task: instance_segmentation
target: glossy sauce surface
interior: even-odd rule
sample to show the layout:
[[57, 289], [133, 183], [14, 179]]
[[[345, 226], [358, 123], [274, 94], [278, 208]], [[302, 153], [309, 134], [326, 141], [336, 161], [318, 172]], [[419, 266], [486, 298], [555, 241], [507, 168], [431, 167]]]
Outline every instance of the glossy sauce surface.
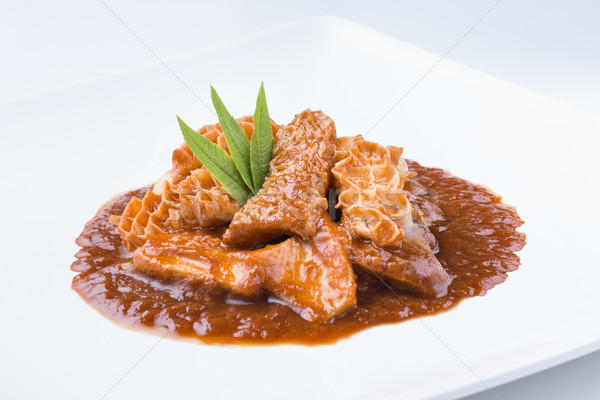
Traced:
[[252, 300], [207, 290], [177, 281], [166, 282], [132, 271], [132, 254], [127, 252], [113, 226], [107, 222], [111, 214], [120, 214], [132, 196], [142, 197], [148, 188], [142, 188], [122, 195], [105, 205], [87, 225], [77, 241], [82, 248], [71, 268], [79, 273], [74, 277], [72, 287], [84, 300], [110, 319], [134, 328], [144, 328], [159, 333], [167, 332], [174, 337], [195, 338], [207, 343], [266, 343], [289, 342], [311, 344], [330, 343], [371, 326], [402, 321], [411, 317], [428, 315], [450, 308], [466, 297], [482, 295], [507, 278], [507, 273], [516, 270], [519, 265], [519, 257], [515, 253], [525, 245], [525, 236], [516, 230], [523, 223], [513, 207], [501, 203], [500, 197], [487, 189], [456, 177], [443, 170], [423, 167], [416, 163], [407, 160], [410, 170], [418, 173], [413, 179], [428, 189], [428, 197], [444, 212], [444, 219], [430, 227], [440, 245], [436, 257], [453, 279], [446, 296], [439, 298], [430, 297], [386, 284], [375, 277], [357, 273], [358, 293], [358, 306], [324, 323], [309, 323], [288, 307], [266, 295]]

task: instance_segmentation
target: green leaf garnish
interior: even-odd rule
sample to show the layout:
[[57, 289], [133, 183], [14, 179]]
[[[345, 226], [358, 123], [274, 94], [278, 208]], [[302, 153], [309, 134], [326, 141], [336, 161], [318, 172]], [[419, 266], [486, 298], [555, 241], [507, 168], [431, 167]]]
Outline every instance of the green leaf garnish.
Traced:
[[211, 97], [230, 152], [236, 167], [248, 188], [254, 192], [255, 188], [253, 183], [252, 176], [250, 158], [250, 143], [244, 131], [227, 110], [213, 87], [211, 85]]
[[218, 145], [189, 127], [177, 116], [178, 122], [186, 142], [194, 154], [207, 169], [210, 173], [236, 201], [242, 205], [261, 188], [269, 172], [273, 149], [273, 133], [263, 84], [261, 83], [254, 113], [254, 132], [249, 140], [242, 128], [229, 113], [213, 87], [211, 85], [211, 96], [231, 155]]
[[250, 142], [250, 160], [253, 183], [255, 189], [255, 193], [261, 188], [268, 173], [270, 168], [270, 162], [272, 158], [273, 142], [273, 132], [267, 106], [264, 85], [261, 83], [260, 89], [256, 103], [256, 107], [254, 115], [254, 132], [251, 137]]
[[195, 131], [186, 124], [177, 116], [178, 122], [186, 142], [194, 154], [206, 168], [210, 173], [240, 205], [244, 205], [251, 193], [251, 189], [246, 184], [242, 176], [238, 170], [233, 158], [224, 150], [219, 146], [211, 141], [207, 138]]

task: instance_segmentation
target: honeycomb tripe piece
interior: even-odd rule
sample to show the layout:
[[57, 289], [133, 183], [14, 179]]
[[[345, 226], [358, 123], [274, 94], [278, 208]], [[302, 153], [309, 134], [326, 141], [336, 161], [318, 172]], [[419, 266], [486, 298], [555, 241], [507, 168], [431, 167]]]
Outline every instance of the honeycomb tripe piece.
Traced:
[[136, 271], [156, 276], [164, 280], [179, 280], [194, 284], [200, 284], [210, 290], [221, 288], [239, 296], [256, 297], [265, 291], [282, 300], [308, 321], [318, 322], [325, 321], [356, 305], [356, 287], [355, 276], [336, 226], [326, 215], [321, 215], [317, 223], [317, 232], [308, 242], [294, 236], [276, 244], [269, 245], [257, 250], [238, 250], [220, 245], [219, 237], [204, 230], [190, 231], [156, 236], [134, 252], [134, 267]]
[[402, 150], [396, 147], [384, 147], [378, 144], [366, 141], [360, 136], [339, 138], [336, 163], [332, 169], [335, 187], [340, 191], [338, 205], [342, 210], [340, 231], [346, 234], [346, 248], [351, 262], [359, 269], [373, 274], [388, 281], [434, 296], [444, 296], [451, 279], [434, 255], [431, 246], [436, 241], [428, 227], [429, 223], [440, 218], [441, 211], [432, 204], [423, 203], [421, 207], [412, 207], [408, 195], [403, 189], [404, 182], [412, 176], [401, 156]]
[[147, 239], [157, 234], [165, 232], [164, 226], [164, 221], [168, 215], [168, 206], [162, 202], [161, 196], [156, 194], [151, 190], [148, 190], [142, 199], [134, 197], [130, 200], [121, 216], [112, 215], [109, 220], [110, 223], [117, 226], [117, 231], [121, 236], [124, 244], [129, 251], [133, 251], [136, 248], [144, 244]]
[[169, 214], [163, 225], [170, 231], [193, 228], [207, 228], [225, 225], [232, 219], [234, 214], [239, 210], [240, 206], [211, 175], [205, 168], [201, 167], [193, 171], [184, 179], [174, 186], [166, 182], [162, 198], [169, 208]]
[[402, 149], [394, 146], [385, 147], [375, 143], [366, 141], [359, 135], [354, 137], [342, 137], [338, 139], [338, 147], [335, 154], [335, 164], [332, 170], [336, 189], [339, 193], [338, 208], [340, 208], [349, 227], [355, 236], [371, 241], [379, 246], [401, 248], [404, 234], [403, 226], [412, 224], [411, 206], [407, 197], [402, 188], [405, 180], [411, 176], [407, 166], [401, 156]]
[[323, 212], [327, 210], [327, 201], [325, 197], [329, 186], [330, 174], [336, 143], [336, 135], [334, 121], [321, 111], [306, 110], [296, 116], [290, 124], [280, 128], [276, 135], [270, 171], [261, 189], [235, 215], [223, 239], [224, 243], [233, 246], [249, 246], [266, 243], [283, 235], [297, 235], [306, 241], [315, 235], [317, 222]]
[[[240, 206], [212, 176], [194, 155], [185, 143], [173, 152], [172, 169], [155, 183], [152, 189], [147, 192], [143, 199], [132, 198], [121, 216], [111, 216], [110, 222], [115, 225], [125, 244], [130, 251], [144, 244], [145, 241], [157, 234], [189, 228], [204, 228], [220, 226], [229, 223]], [[227, 145], [220, 124], [201, 127], [198, 132], [228, 151]], [[250, 115], [236, 120], [249, 138], [254, 130], [253, 119]], [[277, 132], [278, 126], [272, 122], [273, 131]]]

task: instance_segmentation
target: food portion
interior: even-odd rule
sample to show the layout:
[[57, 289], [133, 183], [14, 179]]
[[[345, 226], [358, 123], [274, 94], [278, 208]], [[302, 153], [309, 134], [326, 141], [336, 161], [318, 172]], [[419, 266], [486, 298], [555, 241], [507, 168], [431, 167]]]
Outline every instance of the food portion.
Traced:
[[[416, 213], [403, 189], [403, 184], [411, 175], [398, 147], [385, 147], [364, 140], [361, 136], [336, 138], [335, 124], [324, 112], [306, 110], [295, 117], [291, 123], [276, 130], [272, 162], [262, 188], [241, 207], [208, 171], [188, 154], [189, 148], [182, 146], [174, 151], [172, 169], [140, 200], [133, 198], [121, 216], [112, 218], [129, 250], [135, 250], [133, 259], [135, 270], [163, 279], [174, 279], [202, 284], [211, 289], [219, 288], [240, 296], [255, 297], [267, 292], [286, 302], [304, 318], [311, 321], [324, 321], [339, 314], [356, 304], [356, 285], [352, 265], [396, 284], [434, 296], [443, 296], [451, 279], [436, 258], [421, 232], [428, 230], [426, 223], [417, 228]], [[338, 225], [330, 220], [326, 195], [333, 175], [333, 187], [339, 191], [338, 206], [343, 213]], [[228, 150], [219, 125], [200, 129], [199, 134], [213, 134], [211, 141]], [[243, 118], [244, 132], [251, 137], [253, 131], [252, 118]], [[225, 231], [205, 231], [197, 228], [214, 228], [221, 226]], [[271, 245], [272, 240], [283, 240]]]
[[80, 273], [73, 281], [74, 290], [104, 313], [141, 327], [166, 328], [173, 333], [219, 343], [284, 341], [315, 342], [332, 340], [372, 325], [428, 314], [455, 305], [461, 298], [485, 293], [519, 266], [515, 252], [523, 248], [525, 236], [515, 230], [523, 223], [512, 207], [502, 205], [499, 197], [486, 189], [436, 169], [426, 168], [402, 158], [403, 149], [367, 141], [361, 136], [337, 136], [334, 121], [321, 111], [304, 110], [285, 126], [276, 125], [269, 116], [262, 86], [254, 115], [233, 120], [213, 88], [213, 99], [220, 123], [194, 131], [179, 119], [186, 142], [173, 152], [172, 168], [152, 186], [126, 194], [109, 203], [87, 226], [77, 242], [82, 248], [72, 268]]

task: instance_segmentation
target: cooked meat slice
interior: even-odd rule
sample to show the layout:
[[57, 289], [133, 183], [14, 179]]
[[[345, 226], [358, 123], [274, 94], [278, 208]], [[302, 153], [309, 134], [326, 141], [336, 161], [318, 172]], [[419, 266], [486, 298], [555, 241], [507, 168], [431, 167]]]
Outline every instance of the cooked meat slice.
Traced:
[[275, 137], [275, 144], [269, 173], [263, 186], [255, 196], [250, 199], [234, 217], [223, 239], [224, 243], [233, 246], [248, 246], [266, 243], [285, 234], [295, 234], [306, 240], [315, 235], [317, 223], [323, 211], [327, 210], [327, 201], [325, 197], [329, 183], [329, 176], [336, 144], [336, 138], [334, 122], [322, 112], [306, 110], [300, 114], [288, 125], [279, 129]]
[[448, 287], [452, 280], [432, 252], [419, 227], [415, 225], [414, 228], [405, 232], [402, 248], [398, 249], [388, 249], [377, 246], [373, 242], [361, 240], [354, 237], [348, 228], [341, 226], [339, 231], [347, 233], [346, 249], [352, 265], [364, 272], [370, 273], [380, 278], [399, 286], [403, 286], [432, 296], [439, 297], [446, 295]]
[[220, 231], [215, 232], [199, 230], [169, 234], [159, 235], [149, 240], [134, 252], [134, 266], [135, 270], [166, 280], [177, 280], [205, 286], [213, 290], [219, 287], [241, 296], [256, 297], [261, 293], [262, 283], [254, 265], [249, 265], [244, 261], [247, 255], [247, 251], [237, 251], [229, 250], [221, 246]]
[[252, 297], [259, 295], [263, 289], [285, 301], [305, 319], [311, 321], [325, 321], [356, 304], [356, 288], [355, 277], [336, 226], [325, 216], [319, 219], [315, 236], [308, 242], [296, 237], [256, 250], [236, 250], [221, 246], [219, 238], [200, 231], [156, 236], [134, 252], [134, 269], [165, 279], [175, 279], [203, 283], [210, 287], [217, 285], [237, 295]]
[[259, 271], [266, 290], [290, 304], [304, 319], [311, 321], [325, 321], [356, 305], [356, 288], [355, 277], [335, 224], [327, 217], [323, 217], [316, 223], [317, 233], [310, 241], [306, 242], [298, 238], [291, 238], [279, 244], [268, 246], [260, 250], [250, 252], [246, 263], [253, 265], [260, 265]]
[[[144, 244], [146, 240], [158, 234], [186, 229], [218, 227], [228, 224], [241, 207], [212, 176], [194, 155], [185, 143], [173, 152], [173, 168], [156, 182], [153, 188], [147, 192], [143, 200], [135, 198], [131, 200], [122, 216], [112, 216], [110, 222], [114, 225], [118, 226], [117, 230], [123, 238], [123, 242], [130, 251]], [[198, 132], [228, 151], [225, 139], [220, 124], [203, 126]], [[248, 137], [252, 135], [254, 128], [252, 116], [236, 119]], [[273, 133], [280, 128], [272, 122]]]
[[[205, 288], [210, 292], [219, 292], [220, 287], [210, 272], [210, 263], [206, 258], [198, 257], [193, 247], [186, 247], [185, 245], [179, 248], [174, 247], [172, 243], [157, 241], [155, 237], [134, 252], [134, 265], [136, 270], [158, 278], [164, 281], [183, 281], [193, 286], [200, 285]], [[153, 245], [149, 244], [154, 241]]]
[[435, 246], [435, 239], [428, 228], [428, 224], [441, 217], [441, 211], [429, 202], [421, 202], [421, 207], [413, 207], [409, 199], [409, 194], [403, 190], [404, 182], [412, 176], [401, 156], [402, 150], [396, 147], [383, 147], [378, 144], [366, 141], [360, 136], [348, 138], [339, 138], [333, 170], [334, 186], [340, 191], [338, 207], [342, 208], [341, 231], [346, 233], [346, 247], [351, 263], [364, 271], [373, 273], [396, 284], [403, 285], [430, 295], [439, 296], [445, 295], [451, 279], [434, 255], [431, 246]]

